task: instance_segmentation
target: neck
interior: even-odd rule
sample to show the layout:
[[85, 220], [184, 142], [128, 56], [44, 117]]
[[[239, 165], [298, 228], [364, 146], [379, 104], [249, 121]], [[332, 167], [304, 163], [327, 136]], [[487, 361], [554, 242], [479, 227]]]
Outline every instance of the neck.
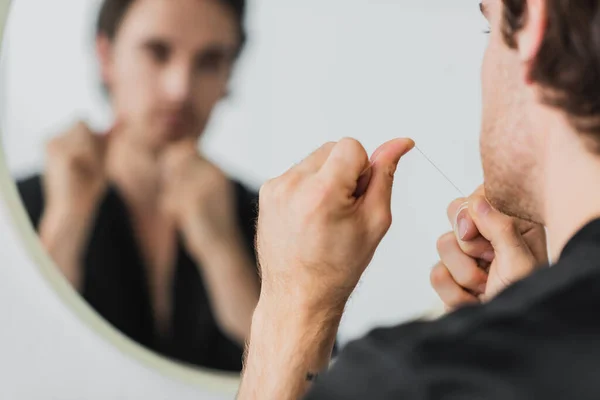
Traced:
[[126, 139], [125, 135], [121, 135], [111, 140], [108, 153], [107, 166], [109, 176], [111, 180], [118, 188], [129, 204], [137, 208], [141, 208], [147, 210], [156, 210], [159, 206], [160, 180], [160, 172], [156, 155], [134, 144]]
[[554, 124], [546, 138], [546, 151], [543, 202], [544, 220], [548, 229], [548, 237], [552, 260], [557, 261], [565, 246], [574, 235], [588, 223], [600, 216], [600, 157], [594, 154], [587, 148], [581, 135], [574, 131], [565, 120], [558, 124]]

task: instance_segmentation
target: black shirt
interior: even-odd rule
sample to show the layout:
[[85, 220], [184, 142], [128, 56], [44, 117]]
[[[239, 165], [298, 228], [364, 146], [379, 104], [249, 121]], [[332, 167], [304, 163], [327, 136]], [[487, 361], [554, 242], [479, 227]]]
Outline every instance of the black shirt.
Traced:
[[483, 399], [506, 400], [557, 399], [600, 400], [600, 219], [588, 225], [572, 238], [563, 251], [559, 262], [551, 268], [545, 268], [509, 288], [488, 304], [467, 307], [433, 322], [414, 322], [393, 328], [375, 330], [365, 338], [351, 343], [339, 356], [332, 369], [317, 382], [307, 400], [332, 399], [468, 400]]
[[[186, 251], [179, 240], [177, 259], [173, 282], [173, 305], [168, 337], [158, 334], [155, 324], [146, 271], [132, 225], [129, 213], [123, 199], [114, 186], [108, 192], [101, 203], [85, 255], [82, 292], [83, 298], [101, 315], [119, 330], [140, 344], [163, 355], [182, 362], [225, 371], [242, 371], [243, 348], [225, 336], [216, 323], [206, 290], [203, 284], [198, 266]], [[240, 228], [246, 240], [248, 254], [254, 257], [255, 222], [257, 217], [257, 194], [247, 189], [238, 182], [234, 182]], [[44, 197], [41, 178], [36, 176], [17, 183], [26, 209], [34, 226], [38, 227], [44, 207]]]

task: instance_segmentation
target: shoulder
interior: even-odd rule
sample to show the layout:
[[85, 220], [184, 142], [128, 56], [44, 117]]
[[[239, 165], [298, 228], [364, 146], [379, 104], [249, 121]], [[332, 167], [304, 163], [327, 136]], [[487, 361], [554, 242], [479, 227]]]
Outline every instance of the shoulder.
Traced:
[[[316, 385], [308, 399], [419, 398], [435, 399], [448, 397], [465, 399], [492, 398], [552, 398], [553, 390], [575, 390], [573, 377], [579, 377], [578, 387], [600, 391], [600, 383], [587, 372], [600, 356], [600, 324], [594, 316], [600, 300], [600, 270], [572, 271], [573, 265], [566, 267], [562, 263], [538, 273], [510, 288], [488, 304], [468, 307], [434, 321], [419, 321], [391, 328], [377, 329], [364, 338], [351, 343], [343, 350], [332, 368]], [[570, 366], [569, 374], [564, 374], [557, 378], [556, 370], [561, 370], [566, 365]]]
[[17, 188], [24, 206], [32, 222], [36, 227], [38, 223], [44, 208], [44, 196], [42, 178], [40, 175], [35, 175], [16, 181]]
[[17, 180], [16, 184], [20, 194], [23, 196], [42, 196], [42, 180], [41, 175], [33, 175], [23, 179]]

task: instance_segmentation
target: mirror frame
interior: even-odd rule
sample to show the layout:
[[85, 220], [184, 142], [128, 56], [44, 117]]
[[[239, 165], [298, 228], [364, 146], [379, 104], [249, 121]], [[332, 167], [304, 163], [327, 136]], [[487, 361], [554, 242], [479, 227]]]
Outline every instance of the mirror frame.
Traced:
[[[66, 308], [76, 316], [82, 324], [125, 355], [134, 359], [142, 365], [157, 371], [165, 376], [179, 381], [185, 384], [190, 384], [204, 390], [208, 390], [217, 394], [236, 395], [240, 380], [239, 374], [221, 372], [189, 366], [172, 361], [140, 345], [120, 332], [97, 313], [71, 286], [59, 271], [42, 246], [22, 204], [15, 182], [9, 171], [4, 146], [4, 140], [0, 129], [0, 201], [4, 204], [10, 215], [11, 228], [18, 236], [32, 261], [36, 266], [38, 271]], [[4, 35], [11, 5], [15, 0], [0, 0], [0, 43], [4, 44]], [[1, 48], [0, 53], [5, 49]]]

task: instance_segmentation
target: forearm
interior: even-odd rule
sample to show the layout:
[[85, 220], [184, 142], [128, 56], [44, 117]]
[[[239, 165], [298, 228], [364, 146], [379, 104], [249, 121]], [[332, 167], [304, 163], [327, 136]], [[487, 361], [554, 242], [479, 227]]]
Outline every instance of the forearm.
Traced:
[[198, 263], [202, 266], [201, 270], [218, 323], [229, 336], [243, 346], [249, 337], [253, 313], [258, 301], [260, 290], [259, 280], [254, 263], [244, 246], [242, 239], [236, 236], [232, 236], [225, 240], [221, 240], [199, 246], [194, 253]]
[[[275, 299], [266, 296], [261, 299], [254, 315], [252, 329], [242, 381], [238, 396], [239, 400], [270, 399], [296, 400], [301, 398], [311, 386], [311, 377], [325, 371], [328, 367], [341, 318], [342, 310], [338, 308], [325, 310], [309, 306], [303, 306], [301, 301], [292, 302]], [[294, 304], [293, 309], [286, 309], [284, 304]]]
[[77, 291], [81, 291], [82, 285], [82, 265], [85, 248], [89, 235], [93, 218], [92, 211], [76, 211], [49, 207], [44, 213], [40, 222], [39, 229], [40, 239], [45, 249], [66, 278], [73, 286]]

